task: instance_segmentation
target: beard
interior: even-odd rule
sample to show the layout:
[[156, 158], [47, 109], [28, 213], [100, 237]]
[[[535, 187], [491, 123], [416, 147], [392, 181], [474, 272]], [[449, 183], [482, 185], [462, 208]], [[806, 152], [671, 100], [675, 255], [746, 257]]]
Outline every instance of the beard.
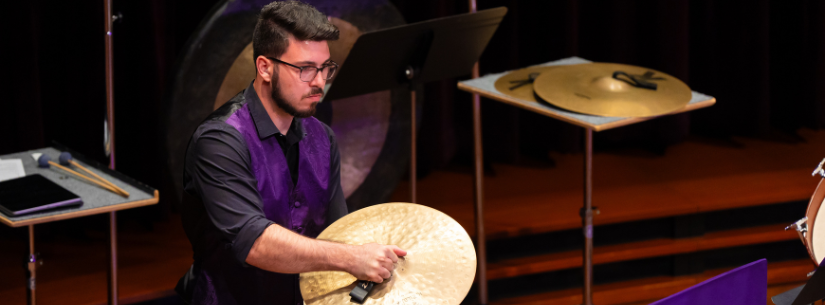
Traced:
[[[277, 85], [278, 81], [276, 78], [271, 81], [271, 97], [275, 102], [277, 106], [286, 112], [294, 117], [300, 118], [304, 118], [312, 116], [316, 113], [316, 107], [319, 102], [313, 102], [308, 110], [303, 111], [299, 111], [294, 105], [285, 99], [281, 93], [279, 86]], [[310, 92], [310, 93], [302, 97], [305, 98], [317, 94], [321, 94], [323, 97], [323, 89], [315, 87], [313, 87]]]

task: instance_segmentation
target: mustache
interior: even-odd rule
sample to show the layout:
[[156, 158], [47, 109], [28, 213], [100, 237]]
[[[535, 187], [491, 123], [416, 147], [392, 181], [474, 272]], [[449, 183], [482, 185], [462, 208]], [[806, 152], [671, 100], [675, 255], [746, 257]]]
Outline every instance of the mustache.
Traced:
[[312, 87], [310, 93], [302, 97], [307, 98], [313, 95], [317, 95], [320, 94], [322, 99], [324, 95], [324, 92], [322, 88], [314, 87]]

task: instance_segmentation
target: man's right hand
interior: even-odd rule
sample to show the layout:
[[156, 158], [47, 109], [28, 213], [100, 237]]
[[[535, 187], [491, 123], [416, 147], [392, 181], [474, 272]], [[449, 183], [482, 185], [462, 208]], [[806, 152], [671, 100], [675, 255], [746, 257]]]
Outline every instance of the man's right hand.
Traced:
[[390, 278], [393, 268], [393, 264], [397, 262], [399, 257], [405, 256], [407, 252], [394, 245], [384, 245], [371, 243], [358, 246], [353, 246], [351, 254], [353, 258], [347, 271], [360, 280], [366, 280], [378, 283], [382, 283], [386, 279]]

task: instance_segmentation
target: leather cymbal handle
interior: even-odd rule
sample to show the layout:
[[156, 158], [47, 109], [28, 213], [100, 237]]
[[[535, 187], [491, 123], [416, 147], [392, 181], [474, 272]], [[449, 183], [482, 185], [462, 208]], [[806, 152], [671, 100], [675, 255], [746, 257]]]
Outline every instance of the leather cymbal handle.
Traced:
[[352, 301], [357, 303], [362, 304], [375, 285], [375, 283], [370, 281], [361, 281], [359, 280], [356, 284], [355, 288], [351, 291], [350, 296]]

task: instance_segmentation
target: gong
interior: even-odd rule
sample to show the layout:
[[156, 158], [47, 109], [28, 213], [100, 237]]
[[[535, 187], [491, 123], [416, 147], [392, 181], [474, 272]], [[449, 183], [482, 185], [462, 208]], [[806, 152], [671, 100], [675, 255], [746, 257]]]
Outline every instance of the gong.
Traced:
[[[256, 75], [252, 54], [251, 39], [260, 9], [272, 0], [224, 0], [215, 6], [190, 38], [184, 52], [178, 61], [168, 102], [167, 123], [167, 138], [168, 166], [177, 194], [182, 192], [183, 159], [188, 142], [196, 127], [213, 111], [249, 85]], [[331, 101], [325, 100], [318, 105], [315, 117], [330, 126], [335, 133], [341, 155], [341, 183], [350, 211], [374, 204], [386, 202], [406, 169], [409, 160], [410, 104], [408, 89], [402, 88]], [[332, 0], [304, 0], [329, 17], [340, 30], [340, 40], [329, 42], [331, 58], [342, 66], [346, 64], [346, 58], [352, 46], [361, 34], [404, 24], [403, 18], [395, 7], [385, 0], [348, 1]]]

